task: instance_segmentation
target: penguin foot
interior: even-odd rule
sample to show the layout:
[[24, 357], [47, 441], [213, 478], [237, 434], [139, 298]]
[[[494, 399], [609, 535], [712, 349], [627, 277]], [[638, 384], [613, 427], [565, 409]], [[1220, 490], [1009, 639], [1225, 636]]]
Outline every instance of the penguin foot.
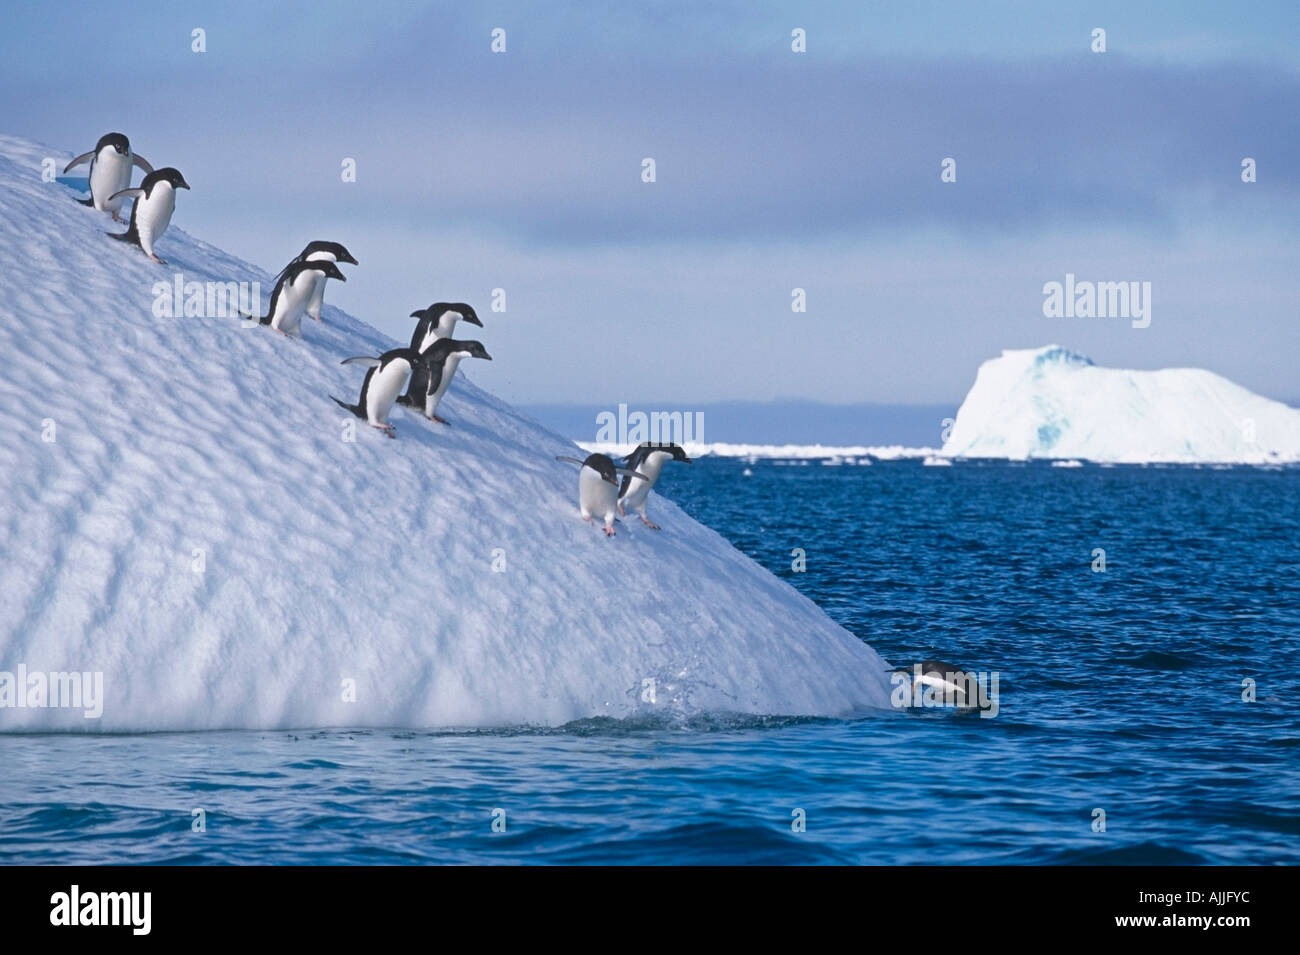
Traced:
[[441, 424], [448, 425], [449, 423], [444, 419], [436, 415], [432, 415], [432, 420], [436, 422]]
[[645, 525], [650, 529], [655, 530], [661, 530], [660, 526], [650, 521], [646, 517], [642, 516], [642, 520]]
[[391, 424], [372, 424], [372, 426], [379, 430], [390, 438], [395, 438], [395, 427]]
[[118, 213], [114, 212], [112, 215], [113, 221], [122, 224], [127, 224], [127, 220], [122, 218]]
[[617, 511], [620, 516], [626, 516], [626, 513], [621, 503], [621, 502], [616, 505]]
[[604, 531], [606, 536], [609, 537], [615, 536], [616, 532], [613, 525], [604, 525]]
[[167, 265], [166, 261], [156, 255], [157, 254], [150, 253], [148, 257], [155, 262], [162, 265]]

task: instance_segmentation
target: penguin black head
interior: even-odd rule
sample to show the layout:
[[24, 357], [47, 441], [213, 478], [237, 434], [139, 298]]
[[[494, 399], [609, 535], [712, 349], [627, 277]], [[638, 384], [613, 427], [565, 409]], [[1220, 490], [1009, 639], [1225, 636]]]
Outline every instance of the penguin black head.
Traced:
[[96, 146], [96, 154], [106, 146], [112, 146], [117, 153], [121, 155], [126, 155], [130, 150], [130, 146], [128, 138], [123, 134], [114, 132], [106, 134], [100, 138]]
[[428, 318], [435, 323], [448, 311], [458, 312], [467, 323], [482, 327], [484, 326], [472, 306], [465, 303], [449, 302], [435, 302], [427, 308], [411, 313], [412, 318]]
[[630, 454], [625, 456], [625, 461], [634, 467], [644, 462], [649, 455], [657, 450], [671, 455], [673, 460], [689, 464], [693, 463], [681, 446], [669, 442], [661, 443], [643, 442]]
[[308, 244], [304, 249], [299, 258], [304, 260], [309, 256], [316, 253], [323, 252], [333, 255], [337, 261], [357, 265], [357, 261], [341, 243], [324, 240], [315, 240]]
[[346, 277], [337, 266], [335, 263], [327, 261], [315, 261], [306, 264], [311, 268], [321, 271], [326, 277], [336, 279], [340, 281], [346, 282]]
[[593, 453], [586, 458], [583, 465], [597, 472], [603, 481], [616, 485], [618, 484], [615, 466], [611, 458], [601, 453]]
[[492, 360], [492, 356], [487, 353], [481, 342], [474, 340], [458, 341], [456, 344], [460, 347], [455, 350], [468, 353], [469, 357], [488, 360]]
[[178, 170], [172, 167], [164, 167], [149, 174], [146, 179], [155, 183], [161, 181], [169, 182], [175, 189], [183, 188], [188, 190], [191, 188], [182, 175]]

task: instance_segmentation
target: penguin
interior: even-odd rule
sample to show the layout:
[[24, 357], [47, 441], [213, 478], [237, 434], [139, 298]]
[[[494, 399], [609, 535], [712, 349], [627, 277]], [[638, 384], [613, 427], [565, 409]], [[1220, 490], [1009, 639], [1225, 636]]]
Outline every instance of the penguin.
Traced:
[[[356, 265], [357, 261], [341, 243], [324, 240], [315, 240], [307, 245], [276, 277], [277, 282], [289, 268], [298, 263], [306, 261], [317, 261], [340, 262]], [[321, 315], [326, 276], [322, 274], [317, 277], [306, 307], [306, 313], [318, 322], [322, 320]]]
[[637, 511], [643, 523], [650, 529], [659, 530], [660, 526], [647, 519], [647, 501], [650, 490], [657, 481], [663, 466], [667, 461], [674, 460], [689, 464], [693, 463], [680, 446], [674, 443], [654, 444], [645, 441], [624, 458], [626, 466], [643, 472], [648, 476], [647, 480], [634, 479], [630, 474], [624, 476], [619, 492], [618, 513], [623, 517], [626, 513], [625, 507]]
[[604, 520], [604, 533], [610, 537], [615, 536], [614, 522], [618, 490], [617, 474], [630, 475], [643, 480], [650, 480], [646, 475], [624, 468], [616, 467], [611, 458], [604, 454], [594, 453], [582, 460], [567, 456], [556, 456], [556, 460], [579, 465], [579, 503], [580, 513], [584, 521], [590, 523], [595, 515]]
[[419, 319], [412, 337], [410, 347], [423, 353], [435, 340], [452, 337], [457, 323], [462, 319], [481, 328], [483, 324], [472, 307], [465, 303], [436, 302], [425, 309], [413, 312], [410, 317]]
[[941, 661], [930, 660], [921, 662], [911, 667], [891, 668], [896, 674], [907, 676], [909, 684], [909, 699], [914, 699], [921, 693], [924, 687], [932, 687], [937, 690], [940, 697], [953, 700], [959, 709], [970, 709], [978, 706], [978, 700], [968, 699], [967, 673], [961, 668]]
[[301, 337], [301, 318], [308, 307], [318, 283], [322, 285], [328, 277], [346, 282], [346, 278], [333, 261], [311, 260], [292, 263], [282, 271], [272, 292], [268, 314], [260, 317], [243, 313], [250, 320], [256, 318], [262, 325], [269, 325], [279, 333], [291, 336]]
[[124, 189], [109, 197], [109, 202], [119, 197], [130, 197], [134, 200], [127, 233], [107, 233], [114, 238], [138, 245], [152, 260], [160, 264], [167, 264], [153, 252], [153, 243], [165, 233], [175, 208], [176, 189], [183, 188], [189, 190], [190, 186], [178, 170], [170, 166], [149, 173], [143, 179], [140, 187]]
[[141, 156], [133, 153], [128, 138], [122, 133], [108, 133], [101, 137], [93, 150], [74, 158], [63, 170], [64, 174], [74, 167], [84, 162], [90, 162], [89, 176], [90, 198], [76, 200], [82, 204], [111, 214], [114, 221], [121, 223], [127, 222], [118, 215], [124, 200], [120, 195], [130, 184], [133, 166], [137, 166], [147, 174], [154, 172], [152, 165]]
[[439, 338], [419, 354], [426, 361], [413, 371], [407, 392], [396, 400], [403, 405], [422, 409], [425, 416], [436, 422], [443, 424], [449, 423], [436, 414], [437, 407], [448, 389], [461, 360], [468, 357], [492, 360], [480, 342], [472, 340], [465, 341], [448, 338]]
[[395, 438], [395, 427], [388, 422], [388, 415], [398, 395], [405, 386], [413, 368], [422, 366], [426, 361], [412, 349], [401, 348], [388, 351], [377, 358], [364, 356], [344, 359], [340, 364], [361, 364], [369, 366], [362, 387], [359, 402], [353, 406], [331, 395], [330, 396], [337, 404], [386, 434], [390, 438]]

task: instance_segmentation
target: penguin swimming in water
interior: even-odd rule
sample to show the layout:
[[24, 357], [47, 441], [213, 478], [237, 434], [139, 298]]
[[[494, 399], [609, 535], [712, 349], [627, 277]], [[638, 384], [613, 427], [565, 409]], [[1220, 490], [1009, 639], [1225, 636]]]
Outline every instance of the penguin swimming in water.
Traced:
[[895, 674], [895, 685], [908, 685], [908, 701], [918, 699], [925, 688], [932, 688], [940, 700], [951, 701], [959, 709], [973, 709], [979, 705], [978, 688], [975, 693], [975, 698], [971, 699], [972, 684], [966, 671], [962, 668], [938, 660], [926, 660], [909, 667], [891, 668]]
[[343, 360], [342, 364], [362, 364], [370, 366], [362, 385], [359, 402], [355, 405], [348, 404], [334, 396], [330, 396], [337, 404], [386, 434], [390, 438], [395, 437], [395, 427], [388, 422], [388, 415], [399, 394], [405, 386], [413, 368], [423, 365], [425, 360], [413, 349], [402, 348], [390, 350], [378, 357], [354, 357]]
[[[301, 262], [314, 261], [341, 262], [356, 265], [357, 261], [341, 243], [323, 240], [315, 240], [307, 245], [276, 277], [277, 282], [289, 268]], [[321, 314], [326, 277], [322, 272], [317, 278], [305, 309], [306, 313], [316, 321], [321, 321]]]
[[134, 199], [127, 233], [107, 233], [114, 238], [138, 245], [152, 260], [160, 264], [167, 264], [154, 253], [153, 245], [166, 231], [175, 208], [176, 189], [183, 188], [189, 190], [190, 186], [178, 170], [170, 166], [149, 173], [143, 180], [140, 187], [124, 189], [109, 197], [110, 202], [120, 197], [130, 197]]
[[650, 529], [659, 530], [659, 526], [648, 519], [646, 511], [649, 492], [657, 481], [663, 466], [667, 461], [674, 460], [686, 463], [693, 463], [680, 446], [673, 443], [655, 444], [645, 441], [624, 458], [626, 466], [648, 475], [645, 480], [633, 477], [630, 473], [624, 476], [618, 495], [618, 511], [621, 516], [626, 514], [625, 508], [638, 512], [644, 524]]
[[579, 465], [579, 508], [583, 520], [590, 523], [594, 517], [601, 517], [604, 522], [605, 536], [615, 536], [614, 522], [618, 490], [617, 474], [623, 474], [649, 481], [646, 475], [624, 468], [616, 467], [611, 458], [601, 453], [594, 453], [582, 460], [567, 456], [557, 456], [555, 460]]
[[308, 260], [292, 263], [283, 270], [273, 290], [267, 315], [258, 317], [247, 313], [242, 313], [250, 320], [256, 318], [261, 324], [270, 326], [276, 331], [286, 335], [301, 337], [301, 319], [308, 307], [318, 284], [322, 286], [328, 277], [346, 282], [346, 278], [333, 261], [321, 260]]
[[419, 354], [424, 361], [413, 371], [407, 392], [396, 400], [403, 405], [423, 409], [425, 416], [436, 422], [444, 424], [449, 422], [435, 414], [437, 407], [448, 389], [461, 360], [467, 358], [493, 359], [480, 342], [472, 340], [461, 341], [449, 338], [438, 338]]
[[480, 327], [484, 327], [474, 309], [466, 303], [437, 302], [424, 309], [411, 313], [410, 317], [419, 319], [412, 336], [410, 347], [422, 353], [436, 340], [453, 337], [456, 325], [462, 319], [469, 323]]
[[93, 150], [74, 158], [63, 170], [64, 174], [74, 167], [84, 162], [90, 162], [89, 176], [90, 198], [76, 200], [84, 205], [92, 206], [102, 212], [110, 212], [115, 222], [126, 222], [118, 215], [125, 198], [120, 194], [130, 186], [133, 165], [137, 166], [147, 174], [154, 172], [152, 165], [142, 157], [133, 153], [128, 138], [122, 133], [108, 133], [101, 137]]

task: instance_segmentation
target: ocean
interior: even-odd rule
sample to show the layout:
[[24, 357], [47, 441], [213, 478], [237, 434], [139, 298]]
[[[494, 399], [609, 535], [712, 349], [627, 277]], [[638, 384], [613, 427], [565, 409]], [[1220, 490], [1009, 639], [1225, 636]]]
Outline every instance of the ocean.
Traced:
[[701, 717], [684, 724], [593, 719], [558, 728], [452, 732], [357, 730], [76, 735], [0, 735], [0, 862], [294, 864], [441, 863], [1296, 864], [1300, 855], [1300, 469], [1115, 467], [996, 463], [924, 468], [916, 459], [856, 465], [708, 458], [666, 468], [659, 489], [758, 562], [779, 574], [896, 666], [934, 658], [998, 676], [997, 715], [906, 707], [849, 719]]

